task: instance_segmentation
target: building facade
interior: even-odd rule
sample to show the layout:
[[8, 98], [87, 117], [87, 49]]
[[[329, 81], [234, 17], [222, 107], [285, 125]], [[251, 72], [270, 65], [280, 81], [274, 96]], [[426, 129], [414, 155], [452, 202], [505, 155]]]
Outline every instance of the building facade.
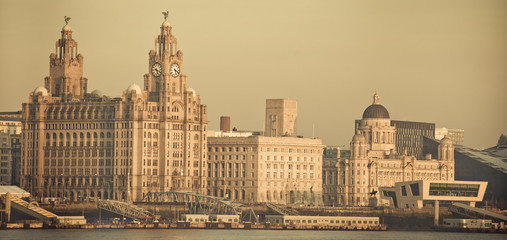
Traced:
[[265, 131], [265, 136], [272, 137], [293, 136], [297, 136], [297, 101], [293, 99], [266, 99]]
[[21, 127], [21, 112], [1, 112], [0, 115], [0, 185], [19, 185], [20, 169], [20, 160], [21, 145], [20, 141]]
[[282, 204], [322, 205], [322, 163], [323, 145], [321, 139], [314, 139], [287, 137], [243, 136], [223, 136], [217, 137], [208, 137], [208, 195], [223, 197], [242, 202], [270, 202]]
[[341, 203], [338, 202], [338, 175], [337, 177], [338, 172], [336, 166], [340, 159], [336, 157], [328, 157], [324, 156], [323, 160], [322, 169], [322, 181], [323, 201], [324, 205], [329, 206], [337, 206]]
[[16, 174], [16, 170], [20, 170], [16, 166], [19, 165], [19, 161], [20, 139], [19, 135], [15, 134], [11, 134], [4, 132], [0, 132], [0, 185], [15, 185], [20, 174]]
[[0, 112], [0, 132], [2, 132], [12, 134], [20, 135], [22, 127], [21, 126], [21, 117], [22, 112], [20, 111], [18, 112]]
[[435, 139], [440, 140], [445, 136], [449, 137], [454, 144], [459, 145], [463, 145], [464, 141], [464, 136], [465, 134], [463, 129], [454, 129], [440, 128], [436, 128], [435, 131]]
[[389, 203], [389, 206], [396, 208], [422, 208], [427, 204], [432, 204], [436, 201], [449, 203], [456, 202], [466, 202], [471, 206], [475, 206], [475, 203], [483, 200], [488, 183], [483, 181], [453, 181], [431, 180], [419, 180], [415, 181], [398, 182], [392, 187], [381, 187], [379, 192], [380, 198]]
[[136, 84], [130, 85], [123, 93], [121, 97], [113, 98], [103, 95], [98, 89], [88, 94], [87, 87], [87, 78], [83, 77], [83, 56], [77, 52], [77, 43], [72, 36], [72, 30], [68, 24], [63, 27], [60, 38], [56, 43], [56, 52], [50, 55], [50, 75], [45, 78], [44, 87], [37, 87], [29, 96], [29, 102], [24, 104], [22, 117], [21, 186], [37, 198], [46, 197], [60, 197], [72, 200], [81, 200], [91, 197], [137, 201], [143, 199], [143, 193], [158, 191], [188, 191], [204, 193], [206, 188], [206, 137], [207, 119], [206, 106], [200, 103], [200, 96], [188, 86], [187, 77], [183, 72], [183, 54], [177, 47], [177, 39], [173, 36], [171, 24], [166, 19], [160, 28], [160, 34], [155, 40], [155, 49], [148, 53], [148, 74], [144, 74], [144, 91]]
[[396, 132], [396, 151], [400, 153], [407, 151], [407, 154], [414, 156], [418, 159], [423, 159], [424, 155], [423, 152], [423, 137], [435, 138], [435, 123], [430, 123], [418, 122], [406, 121], [392, 120], [390, 125], [395, 126]]
[[336, 182], [337, 196], [338, 205], [345, 205], [364, 206], [369, 204], [370, 192], [378, 191], [378, 187], [387, 187], [394, 186], [395, 182], [419, 180], [454, 180], [454, 146], [449, 138], [442, 139], [439, 148], [437, 159], [432, 159], [430, 155], [425, 156], [425, 159], [419, 159], [404, 152], [399, 154], [396, 150], [395, 126], [392, 125], [387, 109], [381, 105], [379, 96], [375, 92], [373, 104], [364, 111], [363, 116], [356, 128], [356, 132], [350, 144], [351, 153], [348, 159], [339, 159], [336, 165], [336, 173], [331, 175], [337, 177], [331, 183]]

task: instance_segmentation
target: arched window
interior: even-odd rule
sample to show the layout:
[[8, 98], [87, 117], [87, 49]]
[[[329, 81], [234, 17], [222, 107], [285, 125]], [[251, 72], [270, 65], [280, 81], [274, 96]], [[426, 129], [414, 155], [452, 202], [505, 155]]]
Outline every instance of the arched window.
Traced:
[[46, 146], [50, 146], [51, 138], [49, 133], [46, 133]]
[[58, 117], [59, 107], [57, 107], [53, 113], [53, 119], [58, 119]]
[[65, 119], [65, 114], [66, 110], [64, 107], [62, 110], [61, 108], [60, 115], [60, 119]]
[[89, 119], [93, 118], [92, 117], [93, 110], [91, 107], [88, 109], [87, 118]]
[[53, 110], [51, 106], [47, 111], [46, 114], [46, 118], [49, 120], [53, 119], [51, 118], [52, 116], [52, 112]]
[[67, 119], [72, 119], [72, 113], [73, 109], [71, 106], [67, 111]]
[[52, 138], [53, 136], [53, 142], [52, 146], [56, 146], [57, 142], [57, 134], [55, 133], [54, 132]]
[[59, 136], [59, 146], [63, 146], [64, 141], [64, 137], [63, 133], [60, 133]]
[[74, 119], [78, 119], [79, 117], [79, 107], [76, 107], [74, 110]]
[[158, 133], [154, 133], [153, 136], [153, 145], [154, 147], [158, 147]]
[[86, 107], [83, 107], [81, 110], [80, 116], [81, 114], [81, 119], [85, 119], [86, 111]]
[[66, 146], [70, 146], [70, 133], [66, 133]]
[[88, 132], [86, 135], [86, 139], [87, 137], [86, 142], [86, 146], [90, 146], [91, 140], [91, 134]]
[[97, 144], [98, 136], [96, 132], [93, 134], [93, 146], [97, 146]]
[[84, 146], [84, 134], [82, 133], [80, 133], [80, 146]]
[[75, 133], [73, 133], [73, 145], [74, 147], [77, 146], [77, 134]]

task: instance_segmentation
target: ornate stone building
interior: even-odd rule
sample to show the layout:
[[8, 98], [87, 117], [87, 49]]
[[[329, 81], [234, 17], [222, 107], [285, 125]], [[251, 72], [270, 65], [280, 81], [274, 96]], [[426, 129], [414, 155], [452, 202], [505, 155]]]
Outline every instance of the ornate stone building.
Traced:
[[244, 202], [271, 202], [285, 204], [322, 205], [322, 159], [324, 146], [321, 139], [296, 137], [297, 100], [285, 99], [266, 99], [265, 136], [261, 136], [258, 132], [235, 131], [231, 132], [218, 132], [208, 135], [208, 195], [223, 197]]
[[437, 159], [432, 159], [430, 155], [426, 155], [424, 159], [419, 159], [406, 153], [396, 153], [395, 133], [396, 129], [392, 124], [387, 109], [380, 104], [379, 96], [375, 92], [373, 104], [364, 111], [363, 116], [356, 128], [356, 132], [350, 144], [351, 152], [350, 159], [338, 159], [335, 169], [327, 167], [324, 175], [334, 179], [327, 180], [328, 188], [336, 187], [337, 197], [327, 196], [324, 200], [327, 205], [333, 204], [363, 206], [369, 204], [370, 191], [378, 191], [378, 187], [387, 187], [394, 186], [395, 182], [419, 180], [454, 180], [454, 147], [450, 139], [446, 137], [440, 142]]
[[321, 139], [315, 139], [288, 137], [242, 136], [236, 136], [208, 137], [208, 182], [208, 195], [223, 197], [243, 202], [270, 202], [286, 204], [322, 205], [322, 155], [324, 146]]
[[171, 24], [166, 19], [160, 28], [160, 34], [155, 40], [155, 49], [149, 52], [149, 73], [144, 75], [144, 91], [136, 84], [130, 85], [119, 98], [111, 98], [96, 90], [91, 93], [87, 91], [87, 80], [83, 75], [83, 56], [77, 52], [77, 43], [72, 36], [72, 30], [68, 24], [63, 27], [60, 38], [56, 43], [56, 52], [50, 55], [50, 76], [46, 77], [44, 87], [37, 87], [29, 96], [29, 102], [23, 104], [22, 125], [23, 131], [22, 136], [21, 187], [29, 191], [36, 197], [59, 197], [75, 200], [82, 200], [88, 197], [94, 197], [137, 201], [143, 199], [143, 193], [150, 191], [188, 191], [204, 193], [206, 188], [206, 137], [207, 119], [206, 106], [200, 103], [200, 96], [188, 86], [187, 77], [183, 72], [183, 54], [177, 47], [177, 39], [173, 36]]

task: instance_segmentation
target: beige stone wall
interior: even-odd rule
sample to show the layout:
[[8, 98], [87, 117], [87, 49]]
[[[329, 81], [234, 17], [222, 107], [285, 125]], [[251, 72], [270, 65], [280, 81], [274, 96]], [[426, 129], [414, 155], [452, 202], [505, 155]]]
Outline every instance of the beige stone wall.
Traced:
[[20, 134], [21, 132], [21, 122], [19, 121], [1, 120], [0, 121], [0, 132], [3, 132], [13, 134]]
[[277, 137], [288, 136], [296, 136], [297, 134], [296, 123], [297, 125], [297, 101], [292, 99], [267, 99], [266, 102], [265, 129], [265, 136]]
[[386, 156], [382, 159], [355, 159], [357, 160], [342, 159], [337, 162], [335, 170], [330, 167], [327, 170], [338, 176], [336, 185], [338, 205], [351, 205], [364, 206], [368, 204], [369, 193], [373, 190], [378, 190], [379, 187], [391, 187], [397, 182], [419, 180], [454, 180], [454, 161], [426, 160], [418, 160], [411, 156], [397, 155], [399, 156]]
[[340, 159], [337, 158], [324, 158], [323, 161], [322, 182], [323, 198], [324, 205], [329, 206], [339, 206], [338, 197], [338, 173], [336, 165]]
[[208, 137], [209, 165], [209, 183], [208, 194], [213, 196], [228, 197], [234, 200], [249, 202], [271, 202], [285, 204], [299, 204], [322, 205], [322, 156], [323, 146], [320, 139], [310, 139], [286, 137], [273, 137], [251, 136], [249, 137]]

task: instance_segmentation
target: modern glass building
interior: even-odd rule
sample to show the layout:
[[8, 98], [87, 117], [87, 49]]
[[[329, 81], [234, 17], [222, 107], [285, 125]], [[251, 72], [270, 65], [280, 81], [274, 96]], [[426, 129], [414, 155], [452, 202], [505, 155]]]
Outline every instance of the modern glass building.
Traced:
[[380, 188], [380, 199], [385, 203], [396, 208], [421, 208], [426, 204], [431, 204], [435, 201], [446, 202], [464, 202], [471, 206], [475, 206], [475, 203], [482, 201], [485, 193], [488, 182], [480, 181], [452, 181], [430, 180], [419, 180], [417, 181], [397, 182], [394, 187], [384, 187]]

